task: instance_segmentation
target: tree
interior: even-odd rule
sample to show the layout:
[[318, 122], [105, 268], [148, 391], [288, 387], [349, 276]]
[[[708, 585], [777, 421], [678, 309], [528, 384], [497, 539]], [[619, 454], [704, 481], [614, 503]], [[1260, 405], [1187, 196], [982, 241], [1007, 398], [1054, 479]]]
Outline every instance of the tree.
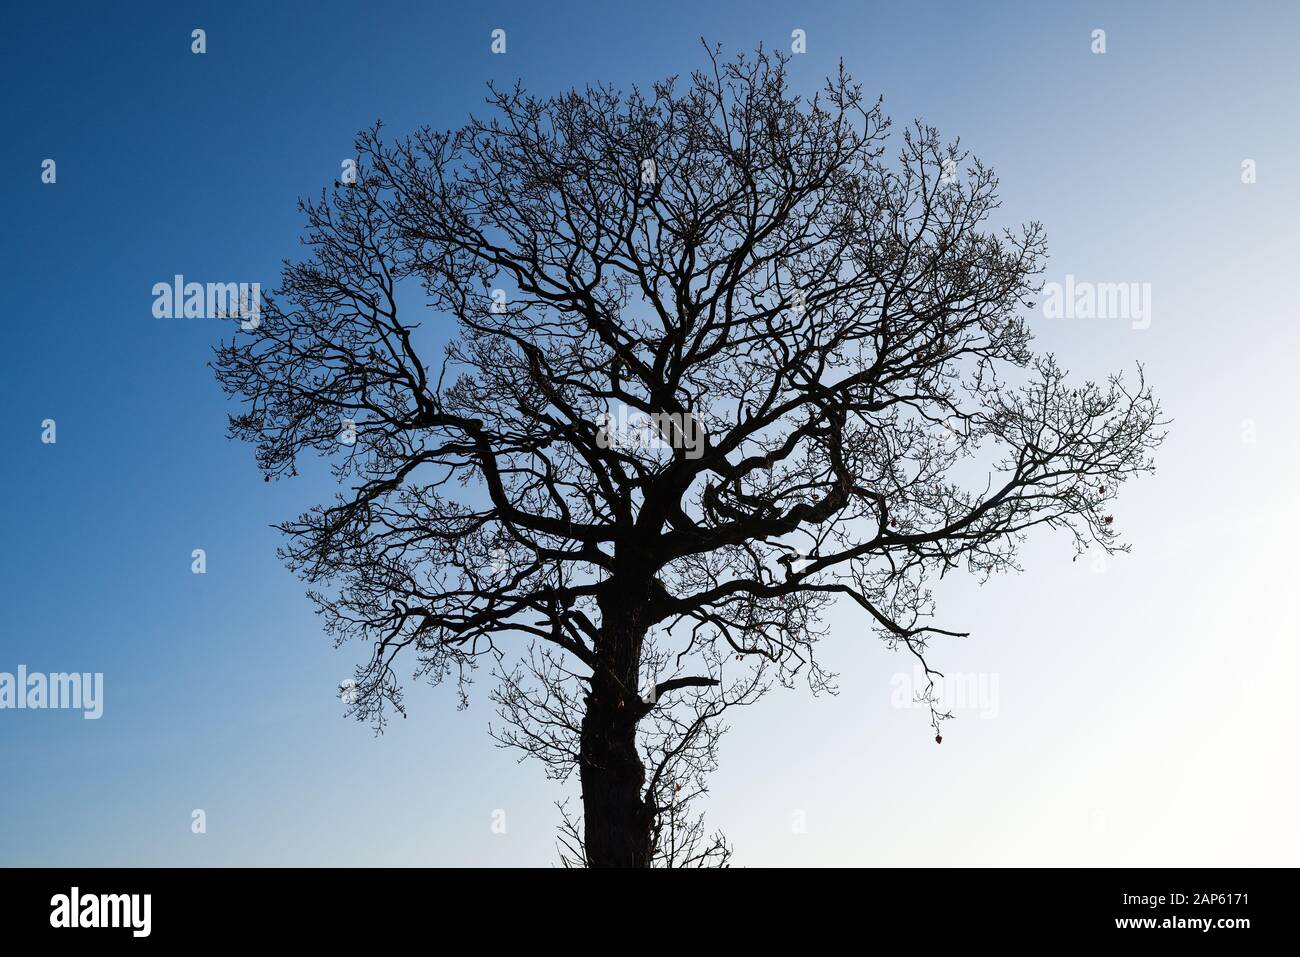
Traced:
[[[252, 441], [267, 480], [293, 474], [307, 452], [333, 458], [338, 498], [282, 525], [286, 562], [308, 582], [329, 634], [373, 645], [357, 673], [352, 712], [382, 729], [392, 709], [405, 714], [397, 666], [435, 683], [454, 678], [462, 700], [479, 663], [492, 665], [498, 741], [540, 759], [554, 778], [580, 777], [581, 815], [564, 814], [561, 843], [565, 862], [598, 866], [725, 864], [731, 848], [695, 814], [729, 709], [753, 703], [775, 682], [835, 691], [814, 653], [827, 603], [852, 601], [885, 641], [918, 657], [934, 689], [927, 651], [934, 637], [964, 634], [933, 625], [932, 578], [963, 569], [980, 576], [1016, 567], [1017, 546], [1035, 525], [1063, 529], [1077, 549], [1122, 550], [1107, 508], [1125, 479], [1148, 469], [1161, 436], [1158, 406], [1142, 379], [1072, 386], [1051, 355], [1035, 356], [1021, 312], [1032, 305], [1045, 246], [1040, 225], [993, 229], [997, 182], [991, 171], [919, 122], [904, 131], [897, 157], [886, 157], [890, 123], [841, 69], [811, 100], [790, 92], [784, 58], [761, 51], [724, 62], [713, 49], [703, 70], [625, 94], [602, 85], [539, 100], [518, 87], [490, 90], [490, 117], [385, 143], [379, 124], [357, 137], [358, 178], [305, 202], [307, 258], [284, 266], [282, 285], [216, 355], [218, 381], [246, 407], [231, 419], [231, 435]], [[406, 317], [413, 285], [442, 324], [431, 330]], [[946, 712], [929, 693], [935, 737]]]

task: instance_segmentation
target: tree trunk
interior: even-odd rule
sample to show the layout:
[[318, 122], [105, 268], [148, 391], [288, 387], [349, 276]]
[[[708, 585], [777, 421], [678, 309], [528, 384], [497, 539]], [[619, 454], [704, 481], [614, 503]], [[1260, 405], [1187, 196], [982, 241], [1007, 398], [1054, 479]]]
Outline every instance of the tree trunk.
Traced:
[[603, 630], [605, 637], [582, 724], [579, 761], [583, 798], [586, 858], [591, 867], [646, 867], [650, 866], [653, 815], [642, 798], [646, 772], [636, 745], [636, 726], [641, 711], [637, 684], [641, 644], [644, 632], [626, 620]]
[[635, 722], [610, 713], [602, 706], [589, 708], [583, 720], [580, 761], [585, 830], [585, 845], [588, 864], [593, 867], [649, 867], [652, 817], [642, 798], [646, 773], [635, 743]]

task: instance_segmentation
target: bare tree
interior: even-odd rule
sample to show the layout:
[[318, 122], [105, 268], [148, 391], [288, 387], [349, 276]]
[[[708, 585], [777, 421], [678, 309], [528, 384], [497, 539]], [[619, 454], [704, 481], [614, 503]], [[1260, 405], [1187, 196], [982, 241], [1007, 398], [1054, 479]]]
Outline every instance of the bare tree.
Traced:
[[[1013, 569], [1024, 533], [1041, 524], [1065, 531], [1077, 549], [1121, 550], [1107, 507], [1127, 477], [1149, 469], [1161, 426], [1157, 404], [1143, 381], [1070, 384], [1052, 356], [1035, 356], [1021, 312], [1032, 305], [1045, 246], [1039, 225], [994, 229], [997, 180], [987, 168], [917, 122], [887, 155], [889, 122], [841, 69], [811, 100], [789, 91], [784, 59], [761, 51], [725, 62], [711, 49], [704, 70], [626, 94], [601, 85], [544, 99], [492, 87], [487, 118], [386, 143], [378, 125], [358, 137], [358, 178], [303, 204], [310, 255], [285, 267], [281, 286], [216, 358], [218, 381], [247, 407], [231, 419], [232, 435], [254, 442], [267, 480], [293, 474], [308, 450], [332, 459], [339, 497], [283, 525], [286, 560], [307, 582], [331, 635], [373, 645], [357, 676], [353, 713], [382, 729], [391, 709], [404, 713], [397, 666], [435, 683], [454, 677], [462, 698], [480, 661], [495, 672], [496, 740], [540, 759], [554, 778], [580, 775], [581, 818], [563, 814], [562, 858], [592, 867], [724, 864], [731, 850], [695, 813], [729, 709], [755, 702], [773, 682], [835, 690], [813, 653], [829, 601], [854, 602], [886, 642], [916, 655], [933, 681], [926, 654], [933, 637], [963, 633], [934, 626], [928, 582], [949, 572]], [[404, 315], [422, 299], [436, 323], [428, 329]], [[945, 713], [929, 693], [935, 736]]]

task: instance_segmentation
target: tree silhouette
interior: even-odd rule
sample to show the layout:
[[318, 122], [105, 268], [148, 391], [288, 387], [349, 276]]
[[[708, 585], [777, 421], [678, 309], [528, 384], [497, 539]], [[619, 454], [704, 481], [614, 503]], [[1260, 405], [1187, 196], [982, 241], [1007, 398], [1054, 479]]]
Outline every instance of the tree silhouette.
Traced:
[[[333, 459], [338, 498], [282, 525], [286, 562], [308, 582], [330, 635], [373, 645], [349, 693], [353, 713], [382, 729], [392, 709], [405, 713], [397, 666], [435, 683], [454, 678], [462, 700], [480, 662], [494, 672], [495, 740], [540, 759], [553, 778], [580, 775], [581, 814], [564, 813], [561, 842], [565, 863], [599, 866], [696, 866], [726, 863], [731, 849], [697, 814], [728, 709], [753, 703], [775, 682], [835, 690], [814, 654], [828, 602], [854, 602], [883, 640], [917, 656], [934, 688], [926, 650], [934, 636], [962, 634], [934, 626], [928, 582], [949, 572], [1012, 569], [1024, 534], [1039, 524], [1065, 530], [1077, 549], [1121, 550], [1107, 507], [1126, 478], [1147, 469], [1161, 436], [1158, 407], [1144, 382], [1070, 385], [1052, 357], [1034, 355], [1021, 313], [1035, 296], [1044, 244], [1040, 226], [993, 229], [997, 181], [988, 169], [917, 122], [888, 157], [889, 122], [842, 70], [811, 100], [791, 94], [784, 58], [761, 51], [726, 61], [712, 48], [703, 70], [625, 94], [601, 85], [542, 99], [492, 87], [489, 117], [385, 144], [378, 125], [358, 136], [358, 178], [305, 203], [307, 258], [285, 265], [281, 287], [216, 355], [218, 381], [247, 407], [231, 419], [231, 435], [252, 441], [267, 479], [293, 474], [309, 450]], [[404, 314], [423, 305], [441, 321], [423, 326]], [[946, 714], [928, 692], [935, 736]]]

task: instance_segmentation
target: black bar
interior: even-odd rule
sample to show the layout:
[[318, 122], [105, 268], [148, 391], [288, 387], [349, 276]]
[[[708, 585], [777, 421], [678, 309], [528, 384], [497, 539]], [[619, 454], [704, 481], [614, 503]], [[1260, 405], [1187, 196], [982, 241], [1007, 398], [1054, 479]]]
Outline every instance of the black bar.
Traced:
[[[864, 945], [879, 934], [906, 935], [919, 943], [1121, 939], [1182, 945], [1197, 939], [1229, 946], [1285, 932], [1291, 922], [1289, 890], [1297, 878], [1293, 869], [849, 869], [820, 871], [734, 870], [728, 875], [690, 874], [601, 875], [561, 870], [303, 869], [0, 869], [0, 927], [6, 943], [35, 939], [78, 944], [263, 942], [321, 942], [343, 950], [423, 936], [436, 951], [451, 946], [452, 936], [469, 935], [461, 951], [515, 939], [542, 946], [570, 944], [596, 921], [626, 922], [623, 932], [649, 949], [663, 935], [713, 941], [782, 932], [859, 936]], [[70, 923], [73, 887], [85, 919], [117, 919], [118, 927], [54, 927], [51, 922]], [[149, 895], [148, 935], [143, 934], [144, 897], [103, 899], [100, 895]]]

